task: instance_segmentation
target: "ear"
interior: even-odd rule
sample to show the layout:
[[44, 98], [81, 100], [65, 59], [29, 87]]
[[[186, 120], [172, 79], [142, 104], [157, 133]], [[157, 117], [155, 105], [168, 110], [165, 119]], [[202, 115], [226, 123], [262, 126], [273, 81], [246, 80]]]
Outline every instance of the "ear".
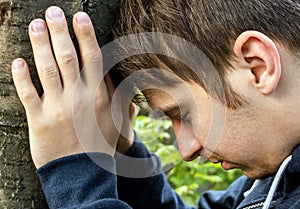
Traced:
[[251, 71], [251, 82], [254, 86], [256, 88], [260, 90], [262, 94], [268, 95], [273, 93], [276, 89], [279, 83], [281, 75], [281, 64], [279, 52], [274, 42], [270, 38], [263, 34], [257, 31], [245, 31], [236, 39], [234, 47], [234, 52], [237, 57], [238, 61], [241, 61], [242, 65]]

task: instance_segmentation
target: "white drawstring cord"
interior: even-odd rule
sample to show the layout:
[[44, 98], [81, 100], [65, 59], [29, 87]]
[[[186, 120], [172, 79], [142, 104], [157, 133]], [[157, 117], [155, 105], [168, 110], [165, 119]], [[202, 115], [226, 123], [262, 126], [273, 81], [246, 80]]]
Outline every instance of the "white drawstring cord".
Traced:
[[280, 167], [272, 183], [270, 190], [264, 203], [264, 205], [262, 209], [269, 209], [271, 203], [278, 186], [279, 183], [283, 173], [285, 170], [289, 162], [291, 161], [292, 157], [293, 156], [288, 156], [290, 157], [286, 158]]

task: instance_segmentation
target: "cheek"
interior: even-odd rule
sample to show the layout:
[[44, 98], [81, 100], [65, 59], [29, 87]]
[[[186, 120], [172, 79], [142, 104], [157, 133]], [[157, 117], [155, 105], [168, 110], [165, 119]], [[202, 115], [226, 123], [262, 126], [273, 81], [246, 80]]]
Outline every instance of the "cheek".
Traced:
[[223, 128], [224, 124], [221, 119], [217, 118], [213, 118], [211, 114], [204, 113], [196, 119], [193, 124], [193, 127], [194, 133], [197, 139], [203, 146], [203, 147], [207, 148], [211, 151], [215, 151], [214, 150], [220, 142], [221, 138], [222, 138]]
[[222, 135], [221, 139], [218, 144], [216, 151], [223, 157], [228, 160], [236, 163], [247, 164], [255, 162], [260, 159], [261, 154], [260, 151], [260, 145], [258, 140], [257, 142], [257, 138], [254, 133], [256, 133], [252, 129], [249, 123], [242, 120], [235, 121], [227, 119], [225, 124]]
[[240, 147], [240, 145], [245, 138], [241, 135], [240, 127], [236, 125], [233, 121], [230, 121], [227, 119], [223, 127], [223, 130], [220, 144], [224, 149], [226, 146], [227, 150], [229, 148], [235, 149], [236, 147]]
[[194, 108], [193, 120], [192, 122], [194, 133], [199, 142], [205, 147], [211, 147], [211, 151], [217, 146], [219, 142], [222, 137], [226, 116], [226, 108], [216, 100], [209, 98], [202, 99], [196, 100], [201, 102], [197, 103], [195, 110]]

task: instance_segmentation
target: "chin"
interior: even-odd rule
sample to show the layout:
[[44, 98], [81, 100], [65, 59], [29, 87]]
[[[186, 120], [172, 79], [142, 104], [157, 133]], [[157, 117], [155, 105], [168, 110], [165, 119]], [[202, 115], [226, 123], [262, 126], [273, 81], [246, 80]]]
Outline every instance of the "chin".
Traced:
[[251, 179], [255, 180], [260, 179], [262, 180], [267, 178], [276, 174], [276, 171], [272, 170], [260, 170], [262, 171], [256, 170], [243, 170], [244, 175], [248, 177], [250, 179]]

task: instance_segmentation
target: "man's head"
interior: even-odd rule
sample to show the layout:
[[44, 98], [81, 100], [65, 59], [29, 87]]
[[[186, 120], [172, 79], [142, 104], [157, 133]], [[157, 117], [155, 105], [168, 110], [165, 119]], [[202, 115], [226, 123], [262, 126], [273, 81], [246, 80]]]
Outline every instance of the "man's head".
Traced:
[[[119, 19], [114, 30], [116, 38], [131, 34], [146, 32], [157, 32], [175, 35], [191, 43], [204, 52], [214, 68], [204, 69], [191, 69], [178, 60], [163, 55], [153, 54], [144, 54], [131, 57], [120, 63], [112, 73], [116, 79], [118, 85], [124, 78], [139, 70], [151, 68], [159, 68], [177, 75], [182, 84], [178, 82], [172, 86], [167, 81], [164, 90], [155, 88], [144, 90], [144, 94], [152, 107], [161, 109], [168, 113], [172, 106], [173, 113], [169, 115], [173, 122], [182, 156], [187, 160], [192, 160], [200, 154], [209, 157], [213, 162], [223, 161], [224, 168], [240, 167], [249, 177], [258, 178], [274, 173], [282, 161], [300, 141], [300, 133], [297, 126], [300, 112], [296, 109], [299, 97], [298, 84], [300, 76], [298, 68], [300, 43], [300, 2], [288, 0], [254, 0], [250, 1], [200, 0], [123, 0]], [[148, 78], [160, 80], [156, 75], [149, 74], [144, 76], [143, 82]], [[214, 143], [208, 142], [208, 138], [214, 142], [214, 137], [219, 139]], [[169, 47], [162, 40], [161, 47]], [[167, 76], [161, 76], [164, 80], [168, 80]]]

